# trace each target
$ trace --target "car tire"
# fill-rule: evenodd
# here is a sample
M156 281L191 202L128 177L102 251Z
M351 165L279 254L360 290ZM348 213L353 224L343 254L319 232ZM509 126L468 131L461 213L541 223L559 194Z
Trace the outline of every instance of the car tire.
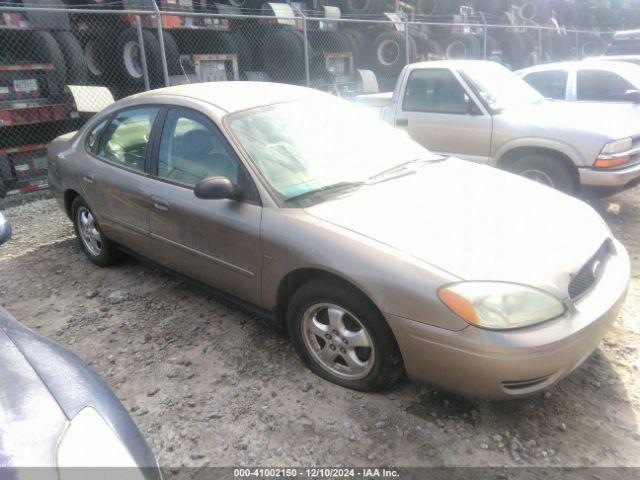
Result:
M85 85L88 80L88 70L84 58L83 50L80 44L73 34L67 31L59 31L54 33L55 38L66 62L67 72L67 83L71 85Z
M300 40L296 31L290 30L281 30L268 33L259 47L259 55L262 66L271 79L276 82L295 83L301 82L304 78L305 73L304 64L304 40ZM309 63L312 64L312 52L309 47Z
M390 388L400 378L404 371L401 355L393 333L380 313L367 298L353 288L337 282L312 280L296 290L288 304L287 313L287 328L295 350L309 369L319 376L329 381L350 389L366 391L377 391ZM328 333L320 335L319 328L326 329ZM331 316L333 324L329 323L329 309L333 312ZM354 346L357 337L360 346ZM337 336L334 331L340 332Z
M575 176L571 170L559 159L541 155L534 154L527 155L515 161L509 170L513 173L517 174L546 185L569 194L574 194L577 188Z
M105 267L111 265L121 257L121 253L102 231L92 211L82 197L78 196L73 201L71 210L74 229L79 243L82 250L90 261L98 266ZM90 222L98 238L94 237L91 239L87 236L92 234L87 231L88 225L82 225L86 221Z

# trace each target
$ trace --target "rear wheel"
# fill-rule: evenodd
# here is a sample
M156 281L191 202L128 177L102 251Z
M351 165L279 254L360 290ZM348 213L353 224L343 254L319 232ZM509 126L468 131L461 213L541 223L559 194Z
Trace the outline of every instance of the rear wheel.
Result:
M115 262L120 257L120 253L115 246L104 234L96 219L94 214L84 200L79 196L74 199L72 206L72 216L75 232L82 250L92 263L105 267Z
M570 194L576 193L576 184L574 175L566 165L559 159L547 156L532 154L523 157L514 162L509 170L512 172L534 181Z
M357 390L374 391L385 389L393 385L401 375L403 370L400 353L392 332L381 315L366 298L352 288L324 281L315 280L301 286L293 295L287 309L287 323L290 336L297 352L308 367L319 376L339 385Z

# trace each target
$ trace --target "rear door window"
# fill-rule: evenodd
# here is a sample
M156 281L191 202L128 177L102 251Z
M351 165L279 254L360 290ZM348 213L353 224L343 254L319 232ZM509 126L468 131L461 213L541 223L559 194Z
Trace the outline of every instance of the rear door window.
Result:
M547 98L558 100L565 100L568 71L564 70L547 70L549 71L533 72L523 77L526 82Z
M577 73L577 100L582 101L619 102L625 101L625 93L629 90L633 90L634 86L619 75L615 73L603 70L579 70Z
M132 108L119 112L113 119L100 139L98 152L99 156L117 164L142 172L145 170L145 159L152 128L159 109L154 107L145 107L141 108Z

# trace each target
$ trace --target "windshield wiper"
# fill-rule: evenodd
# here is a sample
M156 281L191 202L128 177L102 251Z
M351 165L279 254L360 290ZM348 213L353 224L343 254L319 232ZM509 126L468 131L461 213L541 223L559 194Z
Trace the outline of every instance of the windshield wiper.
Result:
M416 164L430 163L435 162L442 161L448 157L443 156L430 159L413 159L399 164L375 174L373 176L369 177L368 181L372 181L392 174L398 172L405 170L408 166Z
M306 197L318 195L319 194L330 193L342 190L346 190L357 187L362 185L366 182L358 181L345 181L332 184L328 185L315 189L304 192L285 199L284 202L289 202L299 200Z

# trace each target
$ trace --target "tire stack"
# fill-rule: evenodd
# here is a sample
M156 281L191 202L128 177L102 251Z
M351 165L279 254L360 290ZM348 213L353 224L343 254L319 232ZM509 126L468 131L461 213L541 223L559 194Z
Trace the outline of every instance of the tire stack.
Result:
M0 74L0 108L3 112L3 119L0 123L0 197L4 196L7 192L46 174L39 162L37 169L30 159L38 156L27 152L43 151L45 144L60 134L78 128L78 121L72 118L73 102L66 86L86 84L87 70L82 60L82 50L78 41L68 30L34 30L8 29L0 31L0 64L6 67ZM18 170L13 161L14 156L26 159Z

